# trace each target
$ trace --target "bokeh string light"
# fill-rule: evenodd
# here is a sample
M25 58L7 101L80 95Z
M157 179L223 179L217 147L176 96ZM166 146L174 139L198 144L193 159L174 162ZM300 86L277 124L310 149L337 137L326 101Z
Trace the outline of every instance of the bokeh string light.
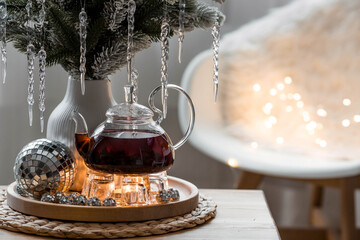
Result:
M320 120L329 117L329 112L322 106L315 107L315 111L312 110L315 106L306 106L300 91L296 91L290 86L294 84L293 80L290 76L286 76L281 82L274 83L273 87L265 84L262 86L259 82L252 85L252 91L260 96L264 96L266 99L261 108L261 112L263 113L263 126L266 131L273 133L273 142L277 145L282 145L286 143L286 135L278 136L273 131L278 124L280 129L282 127L279 119L281 119L281 114L292 114L291 119L301 118L301 127L312 140L314 144L320 148L324 148L328 146L328 141L323 137L319 137L327 134L317 134L325 131L323 123ZM356 114L351 117L340 120L338 124L345 128L351 127L353 123L360 123L360 114ZM350 107L352 102L350 98L343 98L338 104L343 107ZM250 148L256 149L262 146L258 141L250 141ZM309 112L315 112L314 116Z

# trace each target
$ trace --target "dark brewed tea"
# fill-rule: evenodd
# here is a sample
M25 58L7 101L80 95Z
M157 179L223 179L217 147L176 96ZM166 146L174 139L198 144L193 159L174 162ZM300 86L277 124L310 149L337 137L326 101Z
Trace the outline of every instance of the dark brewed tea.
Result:
M94 138L89 138L87 134L79 133L75 134L76 140L76 146L80 154L85 158L85 162L88 167L94 170L110 173L129 174L146 174L164 171L170 168L174 161L173 151L165 135L164 134L160 135L152 132L138 132L126 131L118 134L113 132L102 133Z

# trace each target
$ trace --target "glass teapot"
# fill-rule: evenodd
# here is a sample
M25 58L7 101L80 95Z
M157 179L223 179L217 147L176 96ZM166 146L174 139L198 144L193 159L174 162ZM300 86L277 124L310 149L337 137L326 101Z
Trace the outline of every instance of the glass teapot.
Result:
M160 86L154 89L149 96L148 102L151 109L159 115L157 120L153 120L154 113L148 108L133 101L133 86L125 86L125 103L121 103L110 108L106 113L107 119L96 128L91 136L89 136L86 122L83 116L76 111L72 112L71 117L75 122L75 142L77 150L84 159L86 164L90 169L106 173L117 174L135 174L139 175L144 174L156 173L167 170L173 165L175 155L174 151L184 144L190 135L194 125L195 113L193 104L191 99L185 91L177 85L169 84L167 88L176 90L185 95L187 99L190 110L190 120L188 128L183 138L177 143L173 145L170 138L160 125L163 119L163 112L154 106L154 96L162 88Z

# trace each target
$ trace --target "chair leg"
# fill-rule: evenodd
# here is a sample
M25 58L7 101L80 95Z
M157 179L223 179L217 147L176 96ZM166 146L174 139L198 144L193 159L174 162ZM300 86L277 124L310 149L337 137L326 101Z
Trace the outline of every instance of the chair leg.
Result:
M324 189L323 187L318 185L312 184L311 195L310 201L309 216L309 224L312 226L323 227L324 223L323 220L319 214L320 208L322 207L323 199L323 195Z
M243 170L240 175L238 180L237 189L257 189L263 177L263 175Z
M354 195L357 184L358 177L350 177L348 178L344 178L340 180L340 193L341 215L341 240L357 240L360 238L359 233L356 229L355 216L355 206Z

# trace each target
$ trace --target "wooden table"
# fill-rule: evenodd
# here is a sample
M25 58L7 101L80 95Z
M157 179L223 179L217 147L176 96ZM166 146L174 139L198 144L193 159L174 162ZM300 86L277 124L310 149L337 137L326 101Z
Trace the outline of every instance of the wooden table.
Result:
M273 219L269 211L263 192L259 190L217 190L201 189L200 192L207 196L211 196L218 205L217 212L217 216L212 220L205 224L198 227L169 234L153 236L149 237L133 238L142 240L151 239L166 239L177 240L181 239L185 240L198 239L240 239L279 240L280 238ZM0 229L0 240L30 240L55 239L12 232Z

